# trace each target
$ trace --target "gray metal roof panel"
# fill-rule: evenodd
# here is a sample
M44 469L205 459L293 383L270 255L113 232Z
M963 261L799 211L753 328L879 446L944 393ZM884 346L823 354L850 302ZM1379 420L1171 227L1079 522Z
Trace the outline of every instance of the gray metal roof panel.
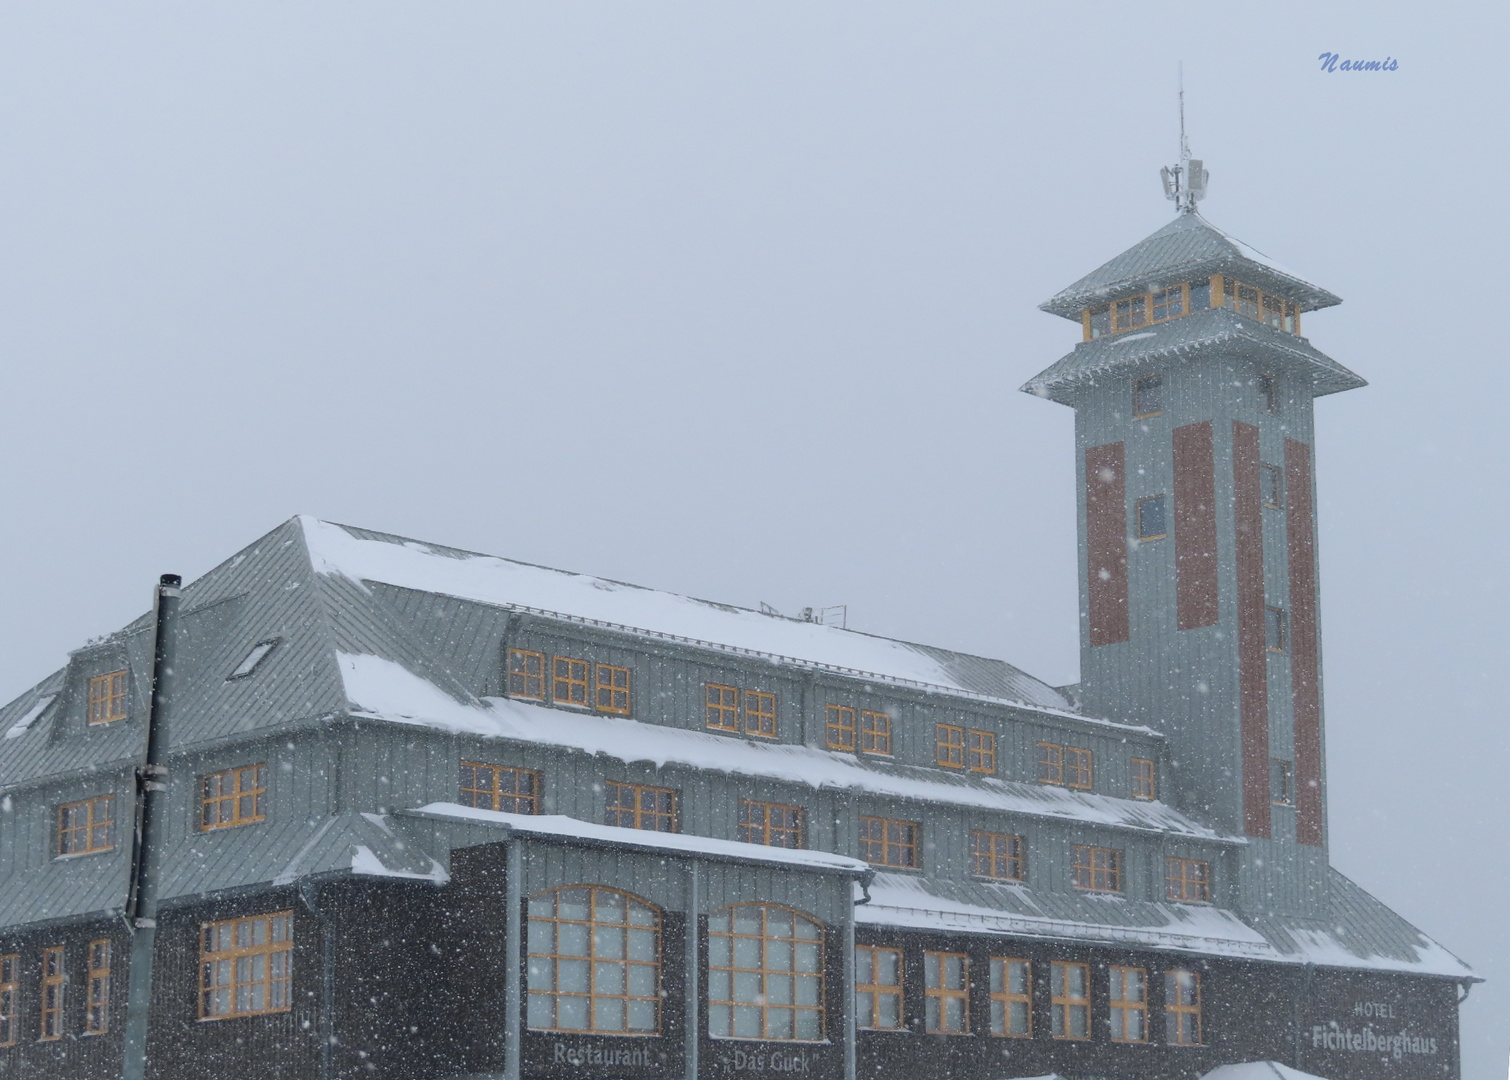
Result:
M1183 214L1040 305L1040 309L1079 322L1083 308L1163 285L1223 272L1299 303L1304 311L1337 305L1341 300L1337 296L1276 265L1263 254L1223 232L1196 213Z
M1188 356L1209 350L1220 350L1232 356L1282 364L1310 382L1315 397L1365 386L1367 381L1313 347L1307 339L1281 331L1224 309L1208 309L1132 332L1114 334L1077 344L1074 350L1024 384L1021 391L1068 404L1078 386L1093 385L1095 380L1152 361Z

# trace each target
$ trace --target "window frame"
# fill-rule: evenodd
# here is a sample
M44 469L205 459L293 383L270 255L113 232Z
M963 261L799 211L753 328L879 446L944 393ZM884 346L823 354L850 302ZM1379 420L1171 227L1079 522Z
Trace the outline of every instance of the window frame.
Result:
M1089 892L1119 893L1123 891L1122 886L1124 855L1122 850L1089 845L1075 844L1072 848L1071 879L1074 888Z
M858 735L859 739L859 752L887 756L892 755L891 716L886 712L874 710L860 710Z
M551 656L552 684L551 702L555 705L564 705L575 708L590 709L591 705L589 693L591 666L588 660L558 655ZM574 700L573 695L580 686L581 700ZM566 689L566 697L562 696L562 687ZM575 677L579 667L581 678ZM562 665L566 665L564 676Z
M1262 414L1270 416L1281 416L1282 404L1279 391L1279 380L1273 373L1261 373L1256 377L1255 386L1259 395L1259 410Z
M293 946L295 930L293 910L202 922L199 934L199 1020L216 1021L248 1016L267 1015L291 1011L293 998ZM241 925L262 923L266 932L263 942L246 945L233 944L227 948L208 948L212 935L217 935L222 927L228 927L234 943ZM264 1008L239 1008L241 987L262 987ZM261 978L241 978L243 960L264 957ZM226 994L228 1012L216 1012L212 1007L215 998L223 990ZM215 978L221 963L229 963L229 982L222 982ZM276 936L280 924L284 930L283 938ZM281 988L282 1004L274 1003Z
M1260 500L1262 507L1270 509L1283 509L1284 472L1281 466L1264 463L1260 463ZM1268 497L1272 488L1273 501Z
M1155 372L1133 378L1133 419L1139 420L1148 419L1162 415L1165 411L1163 398L1164 384L1162 372ZM1144 398L1147 390L1156 390L1156 400L1150 403L1156 407L1149 409L1144 409Z
M940 767L965 770L965 727L958 725L935 723L935 734L936 763Z
M57 858L81 856L114 850L116 845L114 812L115 804L115 794L111 793L57 805L57 832L55 848ZM68 812L79 808L87 808L84 826L65 825L65 818ZM70 849L65 847L67 836L83 833L86 847ZM105 834L105 843L95 845L95 831L102 828ZM108 813L102 818L97 816L96 809L103 802Z
M1094 789L1094 754L1089 748L1066 746L1064 756L1064 786L1073 790L1090 791Z
M1168 538L1168 522L1165 492L1140 498L1136 501L1135 520L1139 542L1148 542ZM1145 530L1145 505L1158 503L1158 514L1160 518L1161 531L1154 533Z
M868 1031L899 1031L908 1029L905 1011L905 956L902 948L895 946L855 944L855 995L856 1029ZM894 957L895 984L876 981L880 969L878 959L882 953ZM881 998L894 998L896 1023L888 1026L881 1022ZM870 981L861 980L861 955L867 958L870 974ZM861 994L869 997L869 1009L862 1009Z
M1211 882L1210 863L1205 860L1183 858L1176 856L1166 856L1166 901L1201 904L1211 904Z
M738 839L742 842L800 851L804 846L804 812L801 806L741 798L738 801ZM794 823L790 825L777 825L772 823L772 811L781 811L786 813ZM789 834L794 841L790 844L773 842L772 837L777 834ZM747 820L755 808L760 808L760 822ZM750 839L758 833L761 839Z
M512 699L544 701L547 678L545 674L546 668L546 655L540 651L511 647L507 650L506 685L506 695ZM532 659L538 668L534 673L529 670ZM532 682L536 687L536 692L531 692Z
M471 802L461 804L493 811L534 816L541 812L540 803L543 785L543 775L540 771L521 767L479 762L464 759L459 762L458 789L459 799L471 796ZM491 789L478 786L477 781L484 771L491 776L492 785ZM513 791L505 791L501 783L506 773L512 778ZM527 794L520 791L521 780L527 777L530 781L531 791ZM483 806L478 803L479 796L487 796L489 805ZM466 784L467 770L471 770L472 786ZM505 809L505 801L509 801L513 808ZM520 809L521 804L528 808Z
M982 730L968 729L966 734L965 763L968 771L989 775L994 775L996 771L996 733Z
M111 986L111 966L113 946L109 938L90 941L87 954L85 1037L109 1033L109 1009Z
M200 806L200 831L205 832L258 823L267 820L263 805L267 792L265 762L234 767L202 775L199 782ZM248 789L242 787L244 776L249 771L252 775L252 787ZM242 816L243 800L251 799L251 813ZM224 794L224 780L228 776L233 782L230 795ZM211 781L220 781L217 795L208 794ZM213 805L218 818L211 822L207 817ZM220 818L228 803L230 808L230 818Z
M41 994L39 1016L39 1042L62 1040L67 981L65 945L46 946L42 950L41 977Z
M1138 800L1153 801L1157 799L1157 779L1156 764L1153 759L1134 757L1130 759L1130 772L1132 783L1131 797Z
M990 1033L993 1037L1008 1038L1033 1038L1032 961L1025 958L991 956L989 962L990 973L989 998L991 1004ZM1022 1005L1026 1021L1026 1031L1012 1031L1013 1005ZM1020 993L1011 990L1014 965L1020 965L1024 975L1025 991ZM998 1010L1001 1021L998 1031Z
M282 642L281 636L258 641L254 643L243 658L225 679L226 682L235 681L250 678L255 675L261 666Z
M924 988L925 1006L924 1033L936 1035L971 1035L970 999L970 957L968 953L948 950L924 950ZM948 986L948 965L949 961L958 961L960 986ZM949 1005L953 1002L960 1002L961 1012L958 1026L950 1026Z
M921 823L886 818L874 815L859 815L859 846L862 859L872 865L896 869L921 870L922 827ZM891 826L910 831L910 841L891 840ZM893 862L888 860L893 849L910 853L910 862ZM881 825L881 835L879 839L866 836L867 826ZM880 844L881 861L873 860L869 856L876 853L875 844Z
M1205 1046L1204 1039L1202 1009L1202 974L1188 969L1170 969L1165 971L1165 1044L1173 1046ZM1187 1004L1180 1000L1179 985L1181 976L1188 977L1193 988L1194 1004ZM1186 1040L1186 1017L1193 1019L1194 1041Z
M737 687L709 682L705 686L705 724L708 729L728 733L738 734L740 730L740 692Z
M1064 787L1064 745L1040 741L1036 745L1040 752L1038 760L1038 783Z
M987 880L1022 882L1026 880L1026 846L1021 835L995 833L983 830L970 830L970 871L972 876ZM998 841L1006 841L1009 850L1003 854L997 854ZM983 853L980 848L982 839L989 841L989 850ZM997 873L998 864L1005 864L1005 872Z
M1287 613L1284 608L1265 605L1265 642L1266 652L1284 654L1288 651L1289 633Z
M129 699L129 669L120 669L89 678L87 705L87 726L103 726L118 720L127 719Z
M543 890L528 897L526 910L524 1030L581 1036L656 1037L662 1033L664 1022L661 992L664 960L663 911L654 904L625 890L602 885L572 885ZM561 1027L561 998L586 998L586 1027ZM580 891L587 894L586 920L562 918L561 894ZM619 1028L597 1027L599 1000L619 1002L624 1023ZM619 896L624 921L612 922L599 918L599 893ZM586 979L586 991L562 990L562 961L577 966ZM648 1002L655 1021L651 1029L634 1029L629 1026L634 1002ZM604 939L600 927L618 931L623 945L616 955L598 956L597 947ZM585 931L573 935L587 951L562 952L561 925L586 927ZM531 1007L540 997L550 1000L551 1026L541 1027L531 1022ZM613 977L614 972L602 969L615 966L622 969L622 994L598 990L599 976ZM654 959L646 960L632 957L636 933L649 932ZM636 968L649 968L652 972L650 993L633 993ZM538 939L531 926L542 923L551 925L549 952L537 951ZM534 911L536 902L551 896L550 915ZM549 980L547 988L533 989L531 979L539 972ZM639 908L648 913L648 921L636 921ZM537 966L535 959L548 961Z
M1294 773L1292 759L1270 759L1270 783L1271 805L1278 806L1295 806ZM1276 779L1280 779L1282 783L1276 785Z
M21 957L20 953L0 954L0 1047L15 1046L19 1039L20 969Z
M745 689L743 693L743 703L744 731L746 735L762 738L774 739L778 738L778 723L776 693ZM752 709L752 698L755 705ZM768 710L763 707L769 705Z
M1148 1017L1148 985L1147 970L1140 967L1109 965L1108 1014L1112 1043L1139 1044L1149 1042ZM1135 998L1127 997L1129 977L1135 973L1142 996ZM1136 1037L1128 1037L1127 1032L1128 1020L1133 1016L1138 1017L1139 1033Z
M1091 995L1090 966L1087 962L1071 961L1050 961L1050 976L1051 1038L1061 1041L1088 1041L1092 1038L1091 1023ZM1072 969L1079 971L1084 992L1081 996L1071 995L1069 973ZM1077 1009L1082 1010L1083 1034L1073 1034L1075 1027L1070 1021Z
M631 670L626 667L599 662L594 665L594 706L597 712L619 716L629 716L631 709Z
M854 707L827 703L825 725L825 749L847 752L854 752L856 745L856 711Z
M677 790L627 782L605 781L605 824L644 831L674 833L679 832ZM659 809L646 810L641 804L644 794L665 795L669 804L669 811L663 811ZM626 789L633 792L633 805L629 808L607 803L608 792L613 789L620 798ZM647 818L665 819L668 828L648 828L641 822ZM632 824L624 825L621 818L625 814L632 815ZM613 815L617 820L606 820Z
M827 1035L827 972L825 968L827 929L821 921L789 905L761 902L732 903L710 915L708 935L708 985L706 991L709 1036L716 1040L794 1043L822 1043ZM759 1009L761 1032L757 1035L736 1034L739 1009ZM743 908L759 908L761 928L759 935L740 934L738 911ZM740 966L741 952L736 941L753 938L759 942L759 967ZM791 938L773 937L770 932L770 912L783 911L792 925ZM772 1014L790 1010L793 1036L771 1035ZM790 968L768 967L771 956L770 942L787 942ZM768 989L772 978L791 978L791 992L787 1001L773 1001ZM760 990L755 1001L740 1001L741 974L756 976ZM817 1033L811 1037L797 1035L801 1012L817 1016ZM816 945L816 956L810 971L798 969L803 945ZM717 963L715 938L728 937L729 964ZM715 983L727 975L729 988L727 998L715 998ZM728 1034L713 1030L723 1019L714 1015L716 1009L728 1010ZM802 937L798 928L805 923L816 929L815 937ZM715 919L727 918L729 930L715 929ZM801 1003L802 997L810 997L816 1004ZM814 991L810 994L800 992L804 986Z

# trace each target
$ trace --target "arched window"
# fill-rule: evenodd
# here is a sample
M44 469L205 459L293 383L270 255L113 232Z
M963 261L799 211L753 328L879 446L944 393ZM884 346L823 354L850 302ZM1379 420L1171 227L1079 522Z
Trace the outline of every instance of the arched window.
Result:
M734 905L711 916L709 924L709 1031L712 1036L755 1039L817 1041L824 1037L823 986L823 925L783 905L757 904Z
M599 887L567 887L539 893L528 900L528 980L527 1027L538 1030L653 1035L659 1032L660 915L655 908L623 892Z

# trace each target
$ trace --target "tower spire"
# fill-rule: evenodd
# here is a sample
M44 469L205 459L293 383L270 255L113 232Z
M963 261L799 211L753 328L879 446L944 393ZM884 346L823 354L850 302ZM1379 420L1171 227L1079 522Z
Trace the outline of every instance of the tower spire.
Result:
M1162 167L1161 174L1166 198L1175 202L1180 213L1194 213L1197 204L1205 195L1209 175L1201 160L1191 158L1185 126L1183 78L1183 62L1179 66L1178 101L1180 140L1178 165Z

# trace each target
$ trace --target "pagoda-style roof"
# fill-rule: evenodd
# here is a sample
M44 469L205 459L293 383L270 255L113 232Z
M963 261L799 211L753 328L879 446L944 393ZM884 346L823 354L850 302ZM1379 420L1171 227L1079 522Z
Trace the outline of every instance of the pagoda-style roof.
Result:
M1230 236L1195 212L1181 214L1168 224L1040 305L1041 310L1079 322L1083 308L1174 283L1222 273L1297 303L1303 312L1341 304L1341 298L1283 269L1261 253Z

